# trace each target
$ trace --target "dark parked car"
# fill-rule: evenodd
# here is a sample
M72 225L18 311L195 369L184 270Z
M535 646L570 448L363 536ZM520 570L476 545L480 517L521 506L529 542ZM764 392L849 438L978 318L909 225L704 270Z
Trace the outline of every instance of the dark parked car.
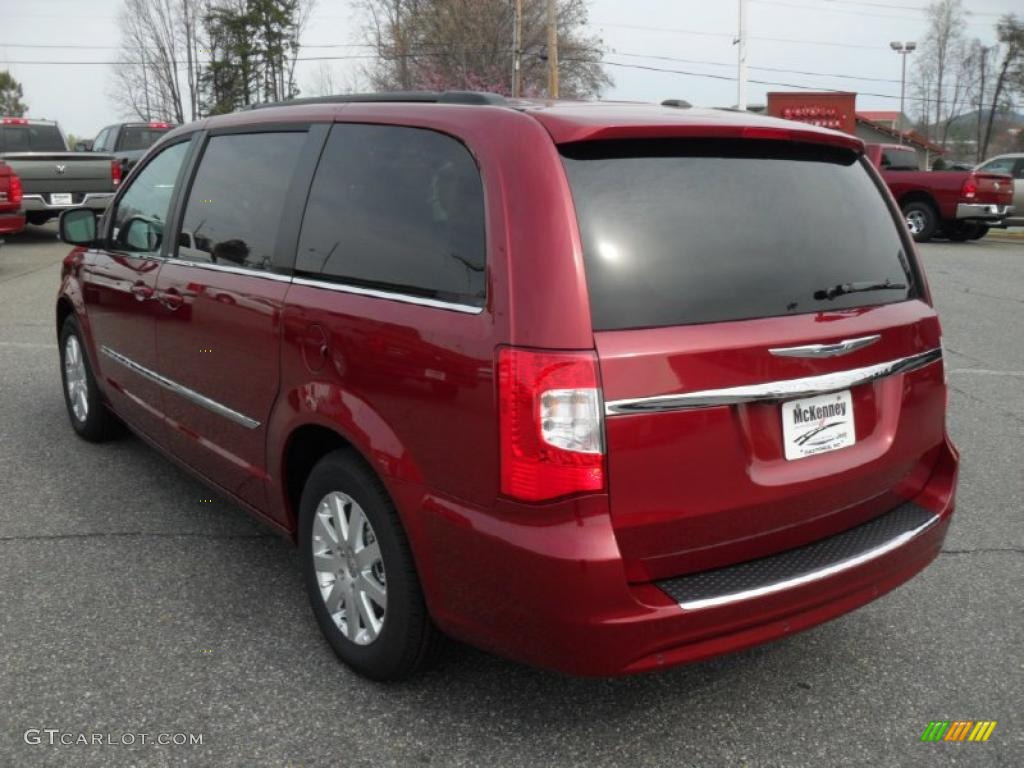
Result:
M63 215L60 235L77 246L64 262L55 315L68 413L75 432L91 441L107 438L121 422L299 545L313 612L334 651L357 671L379 680L406 677L428 660L441 632L528 663L579 675L616 675L668 667L779 638L850 611L910 579L938 554L953 512L958 458L945 430L946 391L939 320L900 211L855 137L738 112L637 105L510 102L488 94L446 93L351 97L301 102L212 118L170 132L145 156L102 220L84 209Z
M85 142L80 142L80 146L76 146L76 151L86 151L99 152L111 155L118 161L125 176L128 172L155 142L176 126L172 123L161 121L151 121L147 122L130 122L114 124L101 130L87 148Z

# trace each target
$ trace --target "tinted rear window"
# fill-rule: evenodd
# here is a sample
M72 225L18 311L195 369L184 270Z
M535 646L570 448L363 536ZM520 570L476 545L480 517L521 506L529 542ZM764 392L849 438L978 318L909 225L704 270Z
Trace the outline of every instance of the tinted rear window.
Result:
M915 171L919 171L919 165L917 153L912 150L886 149L882 152L881 165L883 169L895 171L900 170Z
M159 139L163 134L167 133L170 129L159 129L146 126L127 126L122 130L117 150L124 151L142 150L147 149Z
M63 152L67 149L63 139L56 125L5 125L0 127L0 152Z
M597 330L693 324L824 311L906 300L913 291L910 270L897 224L860 158L844 150L768 141L723 142L693 141L592 142L562 148L581 230L593 324ZM843 283L887 280L911 288L847 294L828 300L814 294Z
M333 126L313 182L303 222L296 268L305 275L395 292L480 306L484 305L486 256L484 197L480 173L468 148L452 137L429 130L404 127L354 124Z

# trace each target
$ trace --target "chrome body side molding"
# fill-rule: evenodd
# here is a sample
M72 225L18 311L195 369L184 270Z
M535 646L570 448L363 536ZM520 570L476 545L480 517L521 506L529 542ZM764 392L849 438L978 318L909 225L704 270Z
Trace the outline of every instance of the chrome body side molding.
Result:
M125 367L147 378L168 390L201 406L248 429L254 429L260 426L260 422L236 411L145 367L125 356L106 346L101 346L101 353Z
M704 391L608 401L604 412L609 416L659 412L758 402L778 402L840 391L893 375L919 369L942 359L942 348L935 348L918 354L879 364L839 372L801 378Z

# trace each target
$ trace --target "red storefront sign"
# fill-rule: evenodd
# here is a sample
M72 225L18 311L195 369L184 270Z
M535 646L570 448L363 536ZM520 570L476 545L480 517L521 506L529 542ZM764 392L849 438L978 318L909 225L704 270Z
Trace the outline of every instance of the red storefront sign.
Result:
M772 116L806 123L845 132L854 136L856 123L856 93L816 92L801 93L785 92L772 92L767 94L767 113Z

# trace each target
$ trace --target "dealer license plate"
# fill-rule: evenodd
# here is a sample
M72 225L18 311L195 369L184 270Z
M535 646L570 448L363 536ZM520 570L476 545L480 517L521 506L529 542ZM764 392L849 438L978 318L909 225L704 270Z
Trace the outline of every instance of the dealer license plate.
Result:
M786 402L781 407L784 447L786 460L800 459L850 446L855 443L854 419L851 392L847 390L835 393Z

